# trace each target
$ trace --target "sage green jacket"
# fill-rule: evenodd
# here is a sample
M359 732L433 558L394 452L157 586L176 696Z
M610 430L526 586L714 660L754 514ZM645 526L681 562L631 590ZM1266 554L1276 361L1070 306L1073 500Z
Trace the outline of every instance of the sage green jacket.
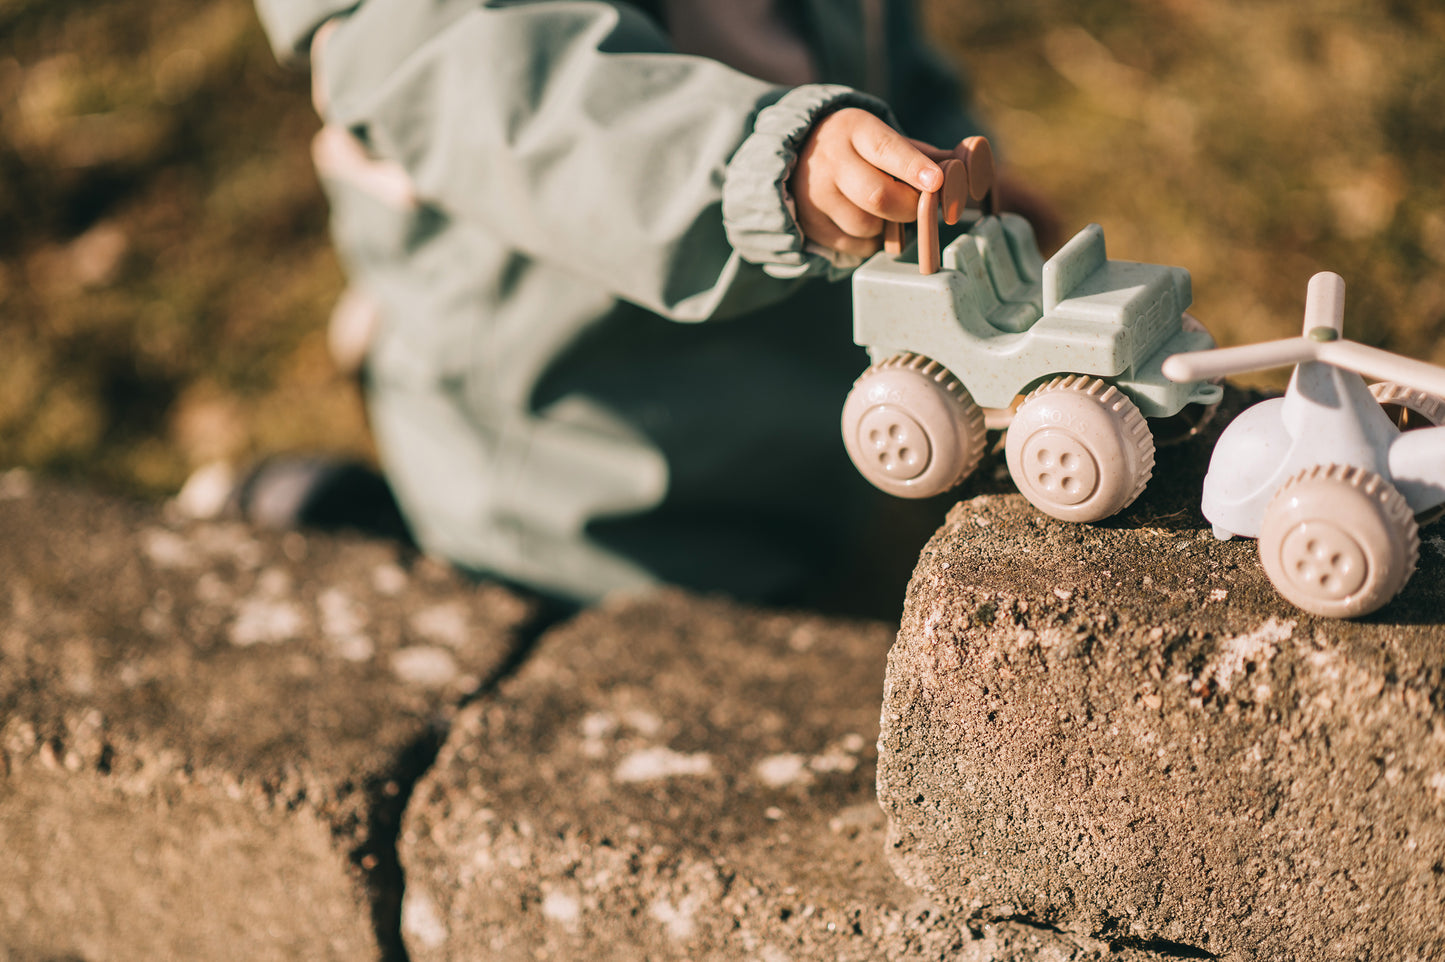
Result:
M405 174L411 201L400 204L350 184L329 182L335 238L353 282L378 301L383 319L368 359L368 404L383 464L421 545L463 566L581 601L661 581L766 598L820 572L855 540L873 500L842 452L837 420L843 397L867 359L852 343L846 271L804 247L785 188L795 153L815 118L845 105L871 109L913 136L945 146L976 130L962 110L959 81L921 42L910 4L880 0L799 0L788 8L824 82L786 89L671 48L661 15L647 5L595 0L362 0L258 0L278 57L302 58L321 23L337 18L316 66L325 121L350 133L369 157Z

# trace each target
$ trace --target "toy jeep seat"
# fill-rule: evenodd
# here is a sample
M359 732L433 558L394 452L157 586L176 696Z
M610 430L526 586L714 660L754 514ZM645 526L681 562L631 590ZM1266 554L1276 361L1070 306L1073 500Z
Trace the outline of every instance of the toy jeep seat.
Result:
M964 273L969 279L969 287L981 315L997 330L1012 333L1024 332L1042 316L1043 297L1040 283L1043 265L1031 229L1025 220L1015 218L983 217L943 251L942 267Z

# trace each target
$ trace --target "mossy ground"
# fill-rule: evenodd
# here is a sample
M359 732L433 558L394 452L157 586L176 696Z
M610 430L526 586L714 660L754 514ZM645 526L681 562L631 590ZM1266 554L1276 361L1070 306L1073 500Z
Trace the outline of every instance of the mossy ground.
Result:
M360 402L326 357L324 322L343 278L325 237L325 207L309 163L308 142L316 127L304 76L277 67L245 0L80 3L76 0L0 0L0 467L20 465L155 496L173 491L197 463L288 449L370 450ZM1298 327L1306 280L1315 270L1336 270L1348 281L1347 332L1360 340L1445 364L1445 10L1426 0L1323 2L1024 0L1006 5L925 0L935 42L967 63L981 107L1009 161L1056 202L1070 231L1092 220L1104 224L1112 257L1185 265L1194 274L1195 312L1226 344L1293 334Z

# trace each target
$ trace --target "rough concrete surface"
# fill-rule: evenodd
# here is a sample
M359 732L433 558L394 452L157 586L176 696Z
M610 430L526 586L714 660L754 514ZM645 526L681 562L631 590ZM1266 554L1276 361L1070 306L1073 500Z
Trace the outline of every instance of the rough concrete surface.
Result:
M1396 602L1360 623L1314 619L1281 601L1262 574L1253 542L1215 543L1196 508L1208 439L1159 453L1156 482L1123 516L1092 527L1049 521L1011 492L998 459L989 460L920 557L898 632L890 623L761 609L669 591L611 602L553 628L528 652L537 610L505 589L470 584L394 546L341 536L264 534L238 525L181 523L157 510L0 473L0 961L148 959L478 959L1132 961L1214 956L1242 960L1445 960L1445 534L1425 529L1419 573Z
M884 860L884 824L874 793L878 707L892 625L756 610L673 592L596 608L546 635L523 669L494 695L465 709L408 809L399 848L407 876L402 929L415 962L470 959L882 960L1151 959L1153 953L1111 950L1102 942L1012 923L991 924L950 913L900 883Z
M438 566L410 558L391 546L340 536L265 535L236 525L172 523L154 509L54 487L13 472L0 479L0 959L362 959L397 953L395 917L399 888L392 845L404 793L439 741L439 725L463 697L511 656L529 606L500 588L468 586Z
M1276 595L1260 568L1254 541L1215 542L1196 507L1204 447L1162 453L1157 484L1121 518L1091 527L1048 522L1016 495L981 497L958 505L921 555L887 671L878 790L889 820L889 860L902 876L939 901L982 917L1026 919L1122 944L1250 960L1445 960L1445 536L1425 528L1418 573L1396 602L1361 622L1339 622L1303 614Z

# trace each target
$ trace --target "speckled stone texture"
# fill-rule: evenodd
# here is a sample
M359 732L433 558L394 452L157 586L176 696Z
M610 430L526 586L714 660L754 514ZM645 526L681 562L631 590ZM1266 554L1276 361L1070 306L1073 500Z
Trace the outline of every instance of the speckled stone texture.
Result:
M670 592L593 609L546 635L523 669L493 696L466 708L409 806L399 847L407 878L402 928L414 962L449 960L904 960L1146 960L1157 955L1013 923L989 924L949 912L898 882L884 859L884 822L874 794L877 722L886 653L895 633L889 624L762 611Z
M410 560L389 546L341 537L263 536L239 526L170 524L158 510L38 484L15 472L0 476L0 903L0 958L112 960L203 959L365 959L387 954L388 913L393 940L399 888L392 841L404 791L436 747L438 727L461 698L508 659L529 606L500 588L469 586L434 565Z
M1022 918L1122 944L1248 960L1445 960L1445 542L1438 529L1424 529L1419 572L1397 601L1369 619L1350 624L1305 615L1277 596L1261 571L1254 541L1215 542L1197 509L1199 465L1166 451L1160 482L1123 517L1093 527L1047 521L1016 495L982 497L959 504L924 551L910 587L901 632L889 659L880 744L879 796L888 816L890 862L903 878L939 901L984 918Z

